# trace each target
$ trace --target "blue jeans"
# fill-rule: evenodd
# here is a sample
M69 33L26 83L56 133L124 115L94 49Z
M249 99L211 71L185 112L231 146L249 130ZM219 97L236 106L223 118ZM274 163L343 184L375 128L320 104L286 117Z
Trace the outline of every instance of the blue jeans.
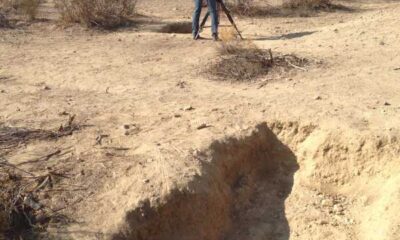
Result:
M208 10L209 10L212 22L212 26L211 30L213 34L217 34L218 32L218 19L217 4L216 0L207 0ZM192 29L193 36L196 36L199 30L199 25L202 7L202 0L194 0L195 4L195 9L193 14Z

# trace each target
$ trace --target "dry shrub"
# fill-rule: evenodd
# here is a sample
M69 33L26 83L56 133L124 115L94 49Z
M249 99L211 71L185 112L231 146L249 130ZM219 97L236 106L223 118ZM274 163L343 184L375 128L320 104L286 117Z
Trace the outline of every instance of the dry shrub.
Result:
M5 15L0 12L0 28L8 27L9 26L9 22Z
M20 14L26 17L30 20L34 20L36 17L41 0L2 0L0 3L0 7L4 12Z
M67 23L80 23L90 27L113 28L124 25L130 22L129 18L134 12L137 0L56 0L56 5L61 14L62 20Z
M218 49L219 57L209 65L207 72L214 76L220 80L225 80L242 81L251 80L263 75L267 74L272 66L272 61L268 51L261 50L254 45L243 42L235 41L223 43Z
M19 3L18 8L19 12L28 17L30 21L31 20L34 20L36 17L38 10L38 8L40 4L40 0L20 0Z
M216 80L247 81L252 81L273 71L275 73L280 74L289 71L293 69L304 70L304 66L308 64L307 60L291 54L285 55L279 55L273 56L272 51L270 50L259 49L254 43L248 41L244 42L238 41L231 41L229 42L223 42L218 49L218 57L208 65L206 72L210 77L216 78Z
M333 5L332 4L331 0L285 0L283 4L284 9L285 8L296 9L311 9L315 10L322 9L327 9L331 7Z
M240 15L249 16L253 15L256 9L256 7L254 3L254 0L230 0L226 2L227 6L232 12Z

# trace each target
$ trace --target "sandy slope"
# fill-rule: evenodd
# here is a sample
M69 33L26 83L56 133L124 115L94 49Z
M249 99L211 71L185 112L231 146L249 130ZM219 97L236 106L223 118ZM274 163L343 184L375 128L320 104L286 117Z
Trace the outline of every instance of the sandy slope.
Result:
M150 199L151 204L165 204L165 199L173 199L174 189L199 188L196 175L208 179L197 156L204 154L211 163L217 162L226 151L216 155L212 142L230 135L240 139L265 120L285 146L289 146L299 167L284 178L268 174L267 180L255 181L249 204L240 204L238 215L225 235L230 239L380 239L395 240L400 238L400 223L397 217L400 195L399 135L400 91L400 31L398 27L399 2L360 1L354 5L360 10L352 13L335 12L311 18L262 18L237 20L246 38L251 39L261 48L272 48L275 52L292 53L323 63L310 66L307 71L297 71L289 75L263 78L256 82L235 84L213 81L200 72L216 54L216 44L207 40L195 42L187 34L160 34L133 28L110 33L84 31L77 27L62 29L50 23L39 23L25 29L0 30L0 122L7 126L48 129L55 129L67 119L61 112L76 114L78 122L87 126L69 137L49 142L38 141L10 151L5 155L14 165L46 154L60 148L65 154L40 164L24 164L25 169L40 172L47 166L57 169L67 165L73 177L70 183L88 186L91 190L52 197L45 202L55 208L77 201L64 212L79 222L60 231L62 224L50 229L56 237L71 236L77 239L95 239L112 237L118 239L135 238L135 227L126 215L138 207L141 200ZM169 1L147 0L139 5L139 13L171 21L186 20L190 17L190 3L176 4ZM175 236L164 233L163 239L200 239L189 235L197 231L206 239L219 239L221 233L207 225L202 226L211 232L196 229L191 232L177 224ZM292 192L280 200L270 194L286 187ZM174 219L178 208L173 204L164 217ZM149 235L158 228L148 223L144 228ZM96 145L96 136L107 134L101 145ZM197 130L204 123L211 127ZM235 149L228 140L226 147ZM165 226L162 221L154 225Z

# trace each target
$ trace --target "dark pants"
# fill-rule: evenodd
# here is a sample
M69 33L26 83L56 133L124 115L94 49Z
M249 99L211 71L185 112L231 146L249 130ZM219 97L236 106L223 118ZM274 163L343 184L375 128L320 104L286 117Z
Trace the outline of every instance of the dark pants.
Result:
M216 0L207 0L208 10L209 10L212 22L212 26L211 30L213 34L217 34L218 32L218 19L217 4ZM192 30L193 36L196 36L199 30L199 25L202 7L202 0L194 0L195 4L195 9L193 15Z

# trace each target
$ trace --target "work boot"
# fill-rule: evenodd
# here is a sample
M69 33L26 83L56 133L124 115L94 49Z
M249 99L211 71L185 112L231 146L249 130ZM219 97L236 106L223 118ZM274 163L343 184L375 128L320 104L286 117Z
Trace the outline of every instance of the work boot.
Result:
M219 38L217 33L213 33L212 36L213 40L215 41L219 41Z

